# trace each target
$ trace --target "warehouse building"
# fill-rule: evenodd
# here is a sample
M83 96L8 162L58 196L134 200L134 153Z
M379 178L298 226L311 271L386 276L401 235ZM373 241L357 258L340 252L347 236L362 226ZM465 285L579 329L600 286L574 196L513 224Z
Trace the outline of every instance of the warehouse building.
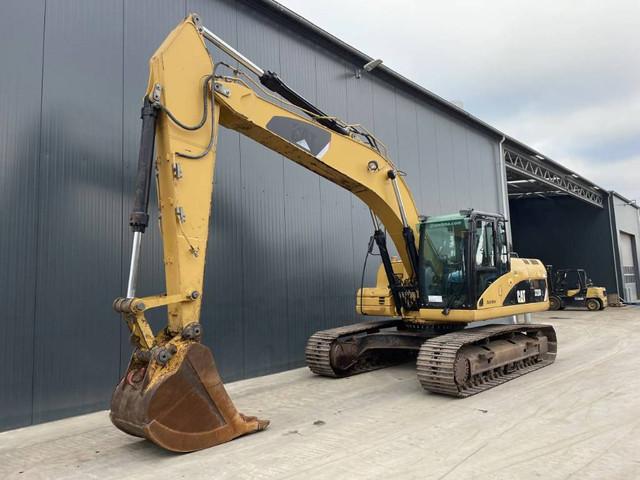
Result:
M638 209L631 202L584 179L384 66L362 73L360 68L372 59L270 0L232 0L76 1L15 0L5 5L0 21L5 40L0 50L3 68L0 72L0 191L3 231L0 237L0 300L4 306L0 344L0 430L106 408L112 391L130 356L127 328L111 308L112 300L123 293L127 275L131 237L127 226L139 138L139 108L147 82L147 60L165 36L188 12L198 12L206 26L261 66L278 72L290 85L322 109L349 122L363 124L385 143L392 157L404 172L421 211L431 216L470 207L511 215L514 248L523 256L535 256L559 266L588 268L594 281L623 296L638 286ZM302 366L305 340L314 331L358 320L353 303L372 226L367 209L351 194L232 131L220 132L202 320L206 343L213 348L222 377L228 381ZM154 227L145 237L140 295L163 292L160 239ZM373 284L375 269L370 267L364 283ZM161 315L151 319L156 327L163 320Z

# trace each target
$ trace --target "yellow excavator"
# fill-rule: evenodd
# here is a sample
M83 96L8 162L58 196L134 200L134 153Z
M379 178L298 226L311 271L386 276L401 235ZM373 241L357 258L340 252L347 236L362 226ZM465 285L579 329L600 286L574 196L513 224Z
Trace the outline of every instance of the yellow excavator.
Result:
M142 108L142 130L133 210L130 217L133 241L127 296L114 300L114 309L122 315L129 328L134 349L128 368L112 396L111 421L124 432L146 438L169 451L183 452L199 450L266 428L269 422L238 412L226 391L209 349L201 343L200 313L219 125L244 135L353 193L369 207L374 232L369 243L369 254L376 246L381 259L375 287L356 292L356 311L383 319L317 332L309 338L304 354L311 372L328 377L344 377L416 358L418 382L428 391L458 397L472 395L554 362L557 339L552 326L528 324L495 324L464 328L474 322L546 310L549 306L545 265L536 259L511 258L503 216L470 210L444 216L420 216L402 173L389 158L382 143L361 126L350 125L324 113L286 85L275 73L262 69L201 24L198 15L191 14L171 32L151 58L149 81ZM142 235L149 224L148 203L155 171L165 269L166 293L147 297L136 297L137 274ZM169 318L164 329L154 333L144 316L147 310L166 306ZM207 40L238 62L237 66L213 62L205 44ZM400 258L389 255L387 236L393 241Z

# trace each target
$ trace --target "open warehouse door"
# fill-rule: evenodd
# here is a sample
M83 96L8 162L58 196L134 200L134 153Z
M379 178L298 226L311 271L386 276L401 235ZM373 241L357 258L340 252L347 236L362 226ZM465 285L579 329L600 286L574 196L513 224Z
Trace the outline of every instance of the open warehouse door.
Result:
M613 234L613 216L609 208L608 193L576 173L556 163L524 145L511 141L506 141L503 153L508 191L513 250L523 257L539 258L547 265L552 265L554 270L584 269L594 285L604 287L608 294L621 294L617 272L616 238Z

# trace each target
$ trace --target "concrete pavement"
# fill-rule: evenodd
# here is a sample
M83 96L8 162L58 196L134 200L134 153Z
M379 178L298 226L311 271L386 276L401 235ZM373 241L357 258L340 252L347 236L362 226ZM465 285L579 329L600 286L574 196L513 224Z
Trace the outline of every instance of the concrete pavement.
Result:
M373 478L460 479L476 478L490 479L629 479L640 478L640 307L624 307L597 312L575 311L547 312L534 316L534 322L551 323L558 329L559 354L555 364L468 399L457 400L426 393L419 387L412 364L337 380L315 377L305 368L227 385L231 395L241 411L271 419L270 429L215 448L186 455L170 454L147 442L121 433L111 425L105 411L0 434L0 479L54 479L125 478L164 480L204 478L227 479L369 479Z

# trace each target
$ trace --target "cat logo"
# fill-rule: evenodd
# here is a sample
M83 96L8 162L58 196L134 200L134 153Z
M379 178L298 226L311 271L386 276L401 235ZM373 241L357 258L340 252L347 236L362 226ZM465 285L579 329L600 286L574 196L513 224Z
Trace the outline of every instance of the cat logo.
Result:
M525 303L526 301L526 291L524 290L517 290L517 302L520 303Z

